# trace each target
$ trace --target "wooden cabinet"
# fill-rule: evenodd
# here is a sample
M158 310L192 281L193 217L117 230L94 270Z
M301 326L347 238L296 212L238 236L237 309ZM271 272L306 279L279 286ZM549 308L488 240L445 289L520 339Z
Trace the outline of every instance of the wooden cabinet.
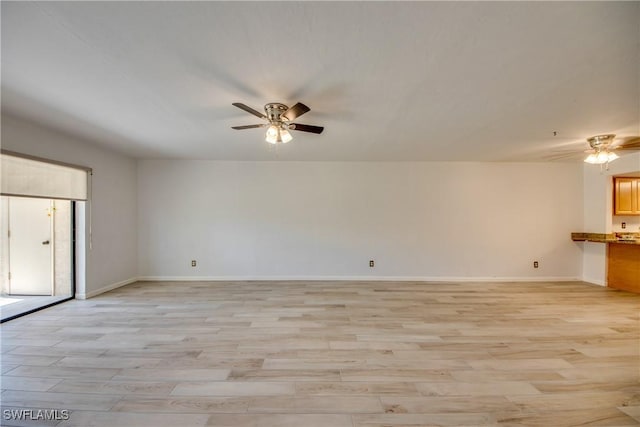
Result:
M614 215L640 215L640 177L614 177Z
M609 243L607 250L608 265L607 282L607 286L612 288L629 291L636 293L640 293L640 245L635 244L615 243Z

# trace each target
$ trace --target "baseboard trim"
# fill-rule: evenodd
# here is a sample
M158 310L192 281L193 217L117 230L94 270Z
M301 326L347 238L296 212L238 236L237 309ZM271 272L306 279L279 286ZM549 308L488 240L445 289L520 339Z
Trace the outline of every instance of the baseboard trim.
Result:
M76 299L82 299L82 300L91 298L101 294L118 288L138 281L138 277L135 277L111 284L90 292L86 293L76 293L75 296Z
M578 277L557 276L511 277L470 277L466 276L462 277L458 276L142 276L137 279L141 281L185 281L189 282L196 281L402 281L431 282L520 282L581 281L582 279Z
M582 278L582 281L592 284L598 285L603 287L607 285L603 279L596 279L588 278L584 277L586 278Z

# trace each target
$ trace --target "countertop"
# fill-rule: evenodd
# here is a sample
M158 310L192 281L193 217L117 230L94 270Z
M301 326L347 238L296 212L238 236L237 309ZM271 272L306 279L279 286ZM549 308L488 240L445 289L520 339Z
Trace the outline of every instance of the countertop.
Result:
M582 241L604 243L611 243L633 245L640 245L640 233L613 233L609 234L601 233L589 233L578 232L570 234L573 241ZM621 234L630 237L620 237Z

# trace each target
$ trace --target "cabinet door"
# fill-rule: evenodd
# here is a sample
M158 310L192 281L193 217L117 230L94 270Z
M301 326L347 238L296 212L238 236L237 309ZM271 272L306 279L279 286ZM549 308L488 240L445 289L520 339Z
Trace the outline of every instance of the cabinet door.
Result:
M607 286L613 288L624 290L637 293L640 293L640 246L632 244L609 243L607 250L608 267L607 280Z
M614 202L614 215L639 215L640 213L639 203L638 184L640 182L640 178L615 177L614 182L615 199Z

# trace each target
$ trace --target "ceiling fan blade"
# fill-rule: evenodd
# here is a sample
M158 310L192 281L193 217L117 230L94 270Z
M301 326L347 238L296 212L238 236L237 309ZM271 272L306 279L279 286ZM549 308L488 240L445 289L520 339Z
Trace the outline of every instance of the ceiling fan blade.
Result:
M324 129L324 127L309 125L293 123L289 125L289 129L292 130L307 132L318 134L322 133Z
M546 161L557 161L574 159L578 159L579 157L575 154L571 155L557 155L553 156L553 155L545 156L542 158Z
M623 142L611 148L617 149L626 150L639 150L640 148L640 137L632 137L628 138L623 138Z
M303 104L298 102L293 106L288 109L282 116L285 120L291 121L311 110L310 109L310 108Z
M267 125L265 124L256 124L254 125L250 125L236 126L232 126L232 129L241 130L245 129L258 128L264 127Z
M265 119L267 118L265 115L259 112L244 104L240 103L232 103L232 105L258 117Z
M550 161L568 159L573 159L571 158L577 159L584 156L584 153L590 153L594 150L579 151L575 151L559 151L551 152L550 154L543 156L543 159Z

